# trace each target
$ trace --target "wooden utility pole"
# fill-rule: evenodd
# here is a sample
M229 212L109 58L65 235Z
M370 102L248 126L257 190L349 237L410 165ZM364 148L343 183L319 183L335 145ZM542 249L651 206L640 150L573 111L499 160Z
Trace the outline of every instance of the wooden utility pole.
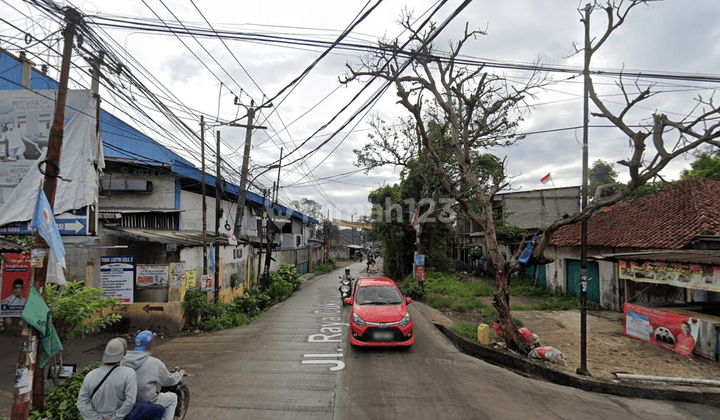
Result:
M63 32L64 40L63 53L56 105L53 123L50 131L48 148L44 170L45 175L43 188L51 208L53 208L59 170L60 158L64 129L65 106L67 97L69 74L72 55L73 39L77 26L81 21L81 16L75 9L68 7L65 11L66 26ZM11 420L27 420L31 410L42 410L44 403L44 377L37 361L39 340L39 331L28 325L23 329L21 337L21 348L19 353L11 416ZM34 267L32 274L35 288L44 296L44 289L47 276L49 245L36 233L33 249L35 255L42 255L43 261L41 267Z
M201 188L202 194L202 223L203 263L203 275L207 275L208 263L207 240L207 214L206 191L206 178L205 155L205 127L204 116L201 115L200 125L201 129L200 137L201 139L201 173L202 171L201 180L202 184Z

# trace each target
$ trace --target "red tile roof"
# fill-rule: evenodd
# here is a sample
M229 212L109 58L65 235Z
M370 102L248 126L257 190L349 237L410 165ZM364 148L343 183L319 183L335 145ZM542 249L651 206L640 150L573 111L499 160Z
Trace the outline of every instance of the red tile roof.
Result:
M687 247L692 239L699 235L709 235L720 236L720 180L691 178L666 186L661 191L626 202L622 202L603 209L592 215L588 222L588 245L595 247L674 249L681 249ZM550 243L556 246L580 246L581 227L579 223L558 228Z

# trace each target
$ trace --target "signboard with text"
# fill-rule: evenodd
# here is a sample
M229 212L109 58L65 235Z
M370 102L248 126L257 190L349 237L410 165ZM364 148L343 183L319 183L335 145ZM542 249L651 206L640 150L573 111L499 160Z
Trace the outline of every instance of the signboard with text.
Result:
M106 256L100 258L100 287L104 289L103 295L109 297L115 297L119 298L122 304L134 304L133 289L134 256Z
M649 308L628 303L623 303L624 319L623 334L648 342L655 343L684 355L691 356L698 336L699 324L698 319L653 308Z
M136 282L138 286L167 286L169 281L169 265L137 265L136 270Z
M425 280L425 267L423 266L417 266L417 264L414 268L414 276L416 281L420 282L424 282Z
M709 291L720 292L720 267L707 266L696 264L689 264L658 262L646 262L640 263L633 261L626 261L618 260L619 278L642 282L661 284L665 284L678 287L704 290Z

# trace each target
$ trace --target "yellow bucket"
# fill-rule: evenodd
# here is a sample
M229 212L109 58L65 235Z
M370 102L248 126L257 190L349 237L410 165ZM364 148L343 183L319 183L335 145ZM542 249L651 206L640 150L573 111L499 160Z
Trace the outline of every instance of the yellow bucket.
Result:
M486 324L479 324L477 331L477 341L482 345L489 345L490 343L490 327Z

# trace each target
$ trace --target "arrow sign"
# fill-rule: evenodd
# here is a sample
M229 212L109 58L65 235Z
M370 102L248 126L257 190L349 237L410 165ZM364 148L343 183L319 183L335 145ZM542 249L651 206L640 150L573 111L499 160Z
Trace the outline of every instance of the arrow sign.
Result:
M159 311L163 312L164 311L164 307L162 306L151 306L148 304L141 308L147 313L149 313L151 311Z
M78 219L76 218L71 219L57 219L58 228L62 234L85 234L86 224L85 226L86 220L85 218Z

